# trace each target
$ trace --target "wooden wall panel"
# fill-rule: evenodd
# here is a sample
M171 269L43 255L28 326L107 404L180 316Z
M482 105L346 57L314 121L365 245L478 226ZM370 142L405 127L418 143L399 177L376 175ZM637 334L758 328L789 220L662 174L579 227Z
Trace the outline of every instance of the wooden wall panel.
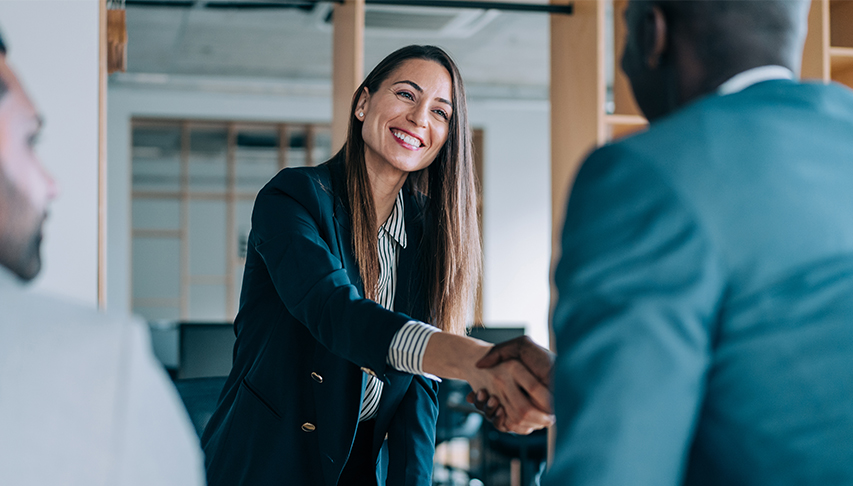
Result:
M812 0L808 23L808 34L805 42L801 72L801 77L805 79L820 79L826 81L830 80L829 31L829 0Z
M342 4L334 5L333 22L333 105L332 130L332 153L336 153L345 142L350 113L350 107L353 94L364 78L364 0L347 0Z
M559 247L559 234L561 230L568 193L580 164L591 149L605 142L606 135L604 113L605 93L604 70L604 0L581 0L574 3L574 15L552 15L550 24L551 32L550 60L551 74L550 84L551 112L552 243L552 255L556 259ZM569 3L556 0L551 3Z
M568 193L582 161L589 151L606 140L604 109L606 91L604 61L605 41L605 0L579 0L574 2L574 12L571 16L551 15L550 28L551 172L552 226L552 271L560 256L560 239ZM553 426L549 431L548 444L548 462L552 462L555 438ZM551 312L557 297L552 281L551 292ZM552 0L551 4L567 4L569 0ZM552 350L554 345L553 328L550 339Z
M621 60L624 49L625 39L627 31L624 19L624 12L628 2L627 0L614 0L613 4L614 40L614 80L613 93L615 108L614 113L621 115L641 115L640 110L635 101L629 81L621 69Z

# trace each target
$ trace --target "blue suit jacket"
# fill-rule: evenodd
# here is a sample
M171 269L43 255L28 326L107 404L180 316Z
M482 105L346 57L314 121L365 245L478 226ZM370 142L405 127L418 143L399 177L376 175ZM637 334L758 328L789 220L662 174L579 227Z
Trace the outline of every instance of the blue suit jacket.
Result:
M362 370L369 370L385 381L374 433L374 456L383 458L377 470L388 476L387 485L430 485L437 413L437 385L431 380L402 373L385 365L392 336L412 317L426 320L426 302L417 277L422 226L418 202L404 187L406 227L410 244L400 252L395 307L399 312L391 312L366 299L352 252L342 161L334 159L320 167L283 170L260 191L254 209L239 312L235 322L236 339L233 367L217 408L202 437L209 485L262 485L267 484L336 485L355 436L366 377Z
M555 274L559 297L553 321L558 353L554 374L557 427L556 456L547 479L547 485L720 485L853 484L853 92L839 86L768 80L731 95L707 97L658 122L646 132L595 151L583 165L570 196L562 242L562 257Z

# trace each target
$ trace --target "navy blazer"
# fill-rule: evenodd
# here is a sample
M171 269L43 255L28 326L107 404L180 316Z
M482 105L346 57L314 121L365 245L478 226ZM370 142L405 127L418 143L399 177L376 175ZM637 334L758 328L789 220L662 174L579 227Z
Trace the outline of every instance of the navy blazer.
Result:
M426 295L418 277L423 226L419 202L405 186L405 221L409 244L399 254L398 279L393 312L366 298L351 247L351 235L342 156L317 167L283 169L259 192L254 207L239 311L235 321L236 340L232 369L215 412L202 436L209 485L263 485L267 484L336 485L355 437L366 378L365 372L377 375L385 384L376 420L373 452L378 461L379 485L387 472L387 485L429 485L431 480L437 413L437 383L420 376L398 372L385 364L393 335L410 319L427 320Z
M756 486L853 484L853 92L841 86L776 80L758 83L732 95L706 97L651 125L648 131L598 149L585 161L571 193L562 240L562 256L554 277L559 294L553 317L558 354L553 380L557 431L556 451L546 485L749 485Z

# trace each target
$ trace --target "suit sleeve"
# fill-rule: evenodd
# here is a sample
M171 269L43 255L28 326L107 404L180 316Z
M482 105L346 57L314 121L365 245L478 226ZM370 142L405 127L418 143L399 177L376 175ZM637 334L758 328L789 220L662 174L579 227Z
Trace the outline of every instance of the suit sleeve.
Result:
M415 376L396 411L388 430L389 469L386 482L387 486L430 486L435 450L436 428L438 413L437 382L422 376Z
M336 234L328 234L328 228L334 227L331 199L319 183L303 172L286 169L277 179L277 185L266 187L258 196L252 216L252 237L249 242L259 254L265 265L277 293L287 310L303 324L317 340L333 353L354 363L374 370L379 377L384 376L388 351L394 334L411 319L404 315L386 310L373 301L363 298L350 280L340 260L329 246L337 244Z
M584 163L571 194L562 237L562 255L554 276L559 298L552 318L558 354L553 376L557 430L556 452L547 485L627 484L657 486L680 484L702 398L717 310L725 283L718 253L692 211L662 175L617 145L598 150Z

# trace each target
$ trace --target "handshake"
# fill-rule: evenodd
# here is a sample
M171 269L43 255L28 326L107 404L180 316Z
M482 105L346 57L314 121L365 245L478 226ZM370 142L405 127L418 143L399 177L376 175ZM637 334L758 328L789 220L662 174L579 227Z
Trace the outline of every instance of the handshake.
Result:
M483 370L499 371L503 368L504 373L495 373L494 382L489 386L477 386L469 381L475 391L470 392L466 399L485 415L499 431L527 434L539 429L552 425L554 421L550 388L550 377L555 355L546 349L539 346L525 335L494 346L476 364L477 368Z

